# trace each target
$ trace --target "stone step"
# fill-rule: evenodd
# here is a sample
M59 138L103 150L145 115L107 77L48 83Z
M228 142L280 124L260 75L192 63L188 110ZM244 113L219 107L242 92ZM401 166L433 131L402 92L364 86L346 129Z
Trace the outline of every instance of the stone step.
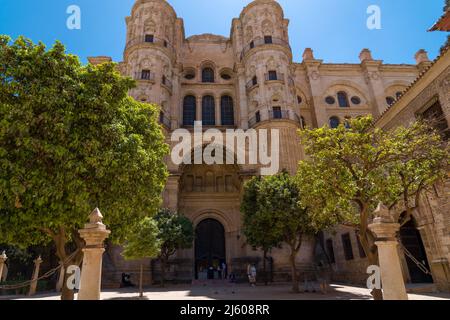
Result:
M436 285L432 283L420 283L418 284L406 284L406 289L407 293L415 294L434 293L438 292Z

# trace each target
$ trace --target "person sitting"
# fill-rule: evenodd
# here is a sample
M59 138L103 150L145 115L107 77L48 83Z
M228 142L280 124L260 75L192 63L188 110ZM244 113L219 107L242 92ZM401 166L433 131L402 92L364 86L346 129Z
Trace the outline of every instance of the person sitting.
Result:
M131 282L131 276L130 274L122 273L122 277L121 286L119 287L124 288L128 287L132 287L136 286Z

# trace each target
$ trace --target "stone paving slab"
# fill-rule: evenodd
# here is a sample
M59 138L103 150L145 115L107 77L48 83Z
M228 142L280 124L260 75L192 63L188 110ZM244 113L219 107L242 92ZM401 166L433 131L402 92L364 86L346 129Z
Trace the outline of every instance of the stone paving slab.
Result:
M196 287L183 285L164 288L155 287L146 289L144 299L149 300L256 300L371 300L371 296L368 289L359 287L337 284L333 284L327 294L308 292L297 294L290 293L290 285L279 285L251 287L247 285L241 285L222 287ZM117 290L103 290L101 296L101 300L139 300L138 296L137 289L119 289ZM410 300L450 300L450 293L431 293L429 294L408 294ZM61 298L55 293L36 295L35 297L0 296L0 300L58 300Z

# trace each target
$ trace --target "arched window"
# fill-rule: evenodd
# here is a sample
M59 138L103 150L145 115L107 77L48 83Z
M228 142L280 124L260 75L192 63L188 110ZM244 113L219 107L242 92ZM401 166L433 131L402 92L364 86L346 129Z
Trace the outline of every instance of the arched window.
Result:
M205 83L214 83L214 71L212 68L208 67L207 67L202 70L202 82Z
M303 116L301 116L300 119L301 128L304 129L306 128L306 122Z
M330 127L334 129L339 127L340 123L340 121L338 117L334 116L329 119L329 123Z
M202 117L203 125L215 125L215 104L214 97L210 96L204 96L202 102Z
M226 126L229 125L231 126L234 125L234 114L233 99L229 96L222 96L221 99L221 117L222 125Z
M339 106L344 108L349 106L348 96L347 96L346 92L340 91L342 92L338 92L337 94L339 105Z
M183 125L188 126L193 126L196 118L196 99L195 97L190 95L191 96L187 96L184 98L183 107Z

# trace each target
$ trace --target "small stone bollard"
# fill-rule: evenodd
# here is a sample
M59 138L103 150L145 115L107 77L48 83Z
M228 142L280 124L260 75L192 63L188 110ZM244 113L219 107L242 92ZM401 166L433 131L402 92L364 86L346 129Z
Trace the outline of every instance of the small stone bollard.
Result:
M398 252L398 241L395 234L400 230L400 225L394 221L387 207L380 203L374 213L376 217L373 221L374 222L367 227L376 235L377 239L375 243L378 249L379 260L383 293L384 300L408 300L400 262L400 258Z
M6 253L4 250L0 256L0 282L4 281L3 278L3 274L5 263L5 262L7 259Z
M102 264L102 255L105 250L103 244L104 240L109 236L110 232L102 222L103 217L98 208L97 208L90 214L89 218L90 222L86 224L84 229L79 230L79 234L86 241L86 246L83 250L84 254L81 275L80 288L78 296L78 300L100 300Z
M37 280L39 276L39 272L40 266L43 261L41 258L41 256L38 257L38 258L34 260L35 267L33 273L30 286L28 295L31 296L35 295L37 287Z

